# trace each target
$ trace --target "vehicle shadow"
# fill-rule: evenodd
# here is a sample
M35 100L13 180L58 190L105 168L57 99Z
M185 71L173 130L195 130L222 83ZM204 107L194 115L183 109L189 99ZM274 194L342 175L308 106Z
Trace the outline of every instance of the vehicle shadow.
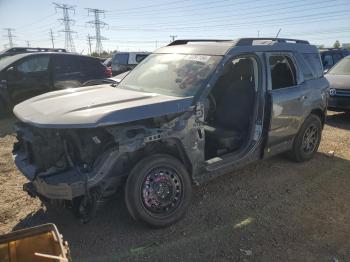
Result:
M281 261L289 259L304 261L331 260L335 257L340 260L346 259L343 253L350 244L349 235L350 229L342 219L350 216L347 202L350 197L348 186L350 179L347 173L350 167L350 161L336 156L331 157L319 152L314 159L305 163L294 163L282 157L277 157L250 165L242 170L218 178L195 189L193 193L193 200L186 217L171 227L155 230L136 222L130 217L120 195L99 209L97 216L89 223L83 224L67 210L47 211L40 209L29 215L16 225L13 230L46 223L55 223L70 245L73 261L172 261L176 260L187 261L241 261L246 256L260 260L273 260L277 258Z
M3 119L0 119L0 138L14 133L14 125L18 120L12 115L8 117Z
M343 129L348 130L350 130L350 117L344 113L333 113L333 112L328 114L326 120L326 124L331 126L334 127Z

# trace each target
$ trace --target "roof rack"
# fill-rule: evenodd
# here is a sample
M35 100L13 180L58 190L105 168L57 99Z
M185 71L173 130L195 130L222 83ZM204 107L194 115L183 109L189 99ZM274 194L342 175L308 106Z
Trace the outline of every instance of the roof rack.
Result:
M293 42L297 44L309 44L309 42L305 40L292 39L282 38L241 38L237 40L236 45L237 46L252 46L254 41L265 40L275 41L279 43L286 43Z
M21 53L38 52L67 52L66 49L60 48L42 48L38 47L34 48L28 47L12 47L14 48L10 48L4 51L3 53Z
M172 42L169 44L167 45L170 46L177 45L181 45L186 44L190 42L228 42L233 40L212 39L182 39L180 40L176 40Z
M343 47L337 48L331 48L323 47L318 49L323 50L329 51L336 50L341 50L339 51L348 50L345 48L341 48Z
M286 43L293 42L297 44L309 44L309 42L305 40L292 39L282 38L242 38L235 40L215 39L190 39L176 40L167 45L169 46L178 45L188 44L186 43L193 42L232 42L236 43L233 45L238 46L252 46L254 41L265 40L275 41L279 43Z

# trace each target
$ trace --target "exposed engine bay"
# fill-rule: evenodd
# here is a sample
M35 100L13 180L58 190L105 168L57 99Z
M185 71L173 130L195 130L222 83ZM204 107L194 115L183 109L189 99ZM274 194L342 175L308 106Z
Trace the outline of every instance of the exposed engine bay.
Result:
M24 190L34 197L38 197L43 201L72 207L78 215L86 220L95 212L98 202L107 199L115 193L125 180L127 175L138 159L154 150L161 150L162 146L167 152L176 151L176 145L162 140L171 134L174 128L179 128L178 113L174 115L138 121L132 124L85 129L48 129L35 127L21 122L16 125L18 142L15 144L13 152L16 164L22 172L31 182L24 185Z

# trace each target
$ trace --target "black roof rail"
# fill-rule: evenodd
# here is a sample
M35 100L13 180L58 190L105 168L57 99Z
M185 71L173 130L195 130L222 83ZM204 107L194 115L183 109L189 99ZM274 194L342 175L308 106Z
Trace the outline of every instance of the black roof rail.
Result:
M3 53L17 53L42 52L67 52L66 49L60 48L42 48L38 47L34 48L30 47L12 47L14 48L10 48L4 51Z
M181 45L186 44L190 42L226 42L231 41L232 43L232 40L216 39L182 39L180 40L176 40L172 42L169 44L167 45L170 46L177 45Z
M318 49L328 51L336 50L343 51L348 49L345 48L341 48L343 47L337 48L331 48L323 47Z
M304 40L293 39L281 38L241 38L237 40L236 39L236 46L249 46L253 45L253 41L262 40L266 40L275 41L279 43L296 42L294 43L301 44L310 44L308 41Z

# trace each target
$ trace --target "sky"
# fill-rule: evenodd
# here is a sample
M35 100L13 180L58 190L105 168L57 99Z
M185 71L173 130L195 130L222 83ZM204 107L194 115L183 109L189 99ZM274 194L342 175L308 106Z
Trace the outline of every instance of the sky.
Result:
M89 52L88 35L95 36L95 28L87 22L94 20L93 14L88 14L87 8L96 8L106 11L100 15L102 21L108 24L101 28L101 33L106 39L102 41L103 49L107 51L117 50L122 51L152 51L170 42L171 35L178 39L233 39L243 37L275 37L280 29L279 37L305 39L316 45L332 46L337 39L342 43L350 43L350 0L210 0L133 0L129 1L105 0L100 1L84 0L61 0L56 3L72 5L74 9L69 12L71 22L71 30L76 32L72 36L76 51L85 54ZM48 32L53 31L55 47L65 48L65 39L64 26L60 20L63 16L62 10L56 9L52 1L42 0L0 0L0 51L9 45L6 28L13 28L13 41L15 46L53 47ZM92 38L92 51L94 51L96 43Z

